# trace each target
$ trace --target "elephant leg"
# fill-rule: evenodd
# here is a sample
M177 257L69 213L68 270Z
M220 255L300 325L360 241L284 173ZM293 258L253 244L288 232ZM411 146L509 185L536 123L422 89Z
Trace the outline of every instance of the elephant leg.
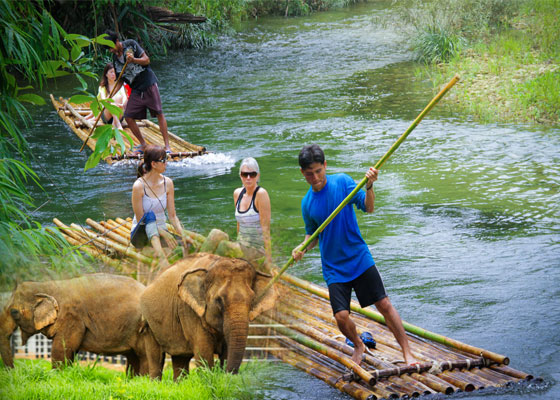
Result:
M129 374L133 376L136 376L140 374L140 361L138 356L133 352L130 352L126 354L127 361L126 362L126 370L127 374Z
M172 356L173 375L173 379L176 381L181 375L183 371L186 376L189 372L189 364L192 357L190 356Z
M54 368L58 368L62 366L65 360L70 364L74 359L75 354L79 349L85 333L85 327L81 322L78 321L66 324L61 332L57 333L53 339L52 346L52 363Z
M152 379L161 379L164 365L165 361L165 353L162 352L161 347L155 338L150 328L146 326L142 334L143 336L142 338L144 346L144 355L140 357L142 365L143 360L141 358L145 357L148 367L149 374Z

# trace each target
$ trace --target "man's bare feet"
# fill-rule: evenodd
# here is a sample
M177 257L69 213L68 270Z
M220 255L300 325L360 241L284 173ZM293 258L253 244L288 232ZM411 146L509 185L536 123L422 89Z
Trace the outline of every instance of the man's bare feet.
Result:
M353 361L358 365L360 365L362 360L364 351L365 351L365 347L364 343L360 340L359 339L359 343L355 343L354 352L352 356L352 361Z
M419 362L418 361L414 356L413 356L411 352L408 352L404 354L405 364L408 365L412 365Z

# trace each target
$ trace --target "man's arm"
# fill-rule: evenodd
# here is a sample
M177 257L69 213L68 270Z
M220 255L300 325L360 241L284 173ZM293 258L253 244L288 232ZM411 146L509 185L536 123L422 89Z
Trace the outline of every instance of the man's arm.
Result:
M302 259L304 254L309 250L313 248L317 245L318 241L318 238L316 238L307 246L305 250L301 251L300 250L303 245L311 236L312 235L306 235L304 241L299 245L295 248L293 249L292 253L292 257L293 257L295 262L296 262Z
M130 52L126 54L127 61L130 63L135 63L144 66L146 66L150 64L150 60L146 53L147 52L143 52L141 56L139 58L135 58L133 54L133 53Z
M365 207L367 213L373 213L374 211L375 194L373 188L373 182L377 181L378 175L378 170L372 167L364 174L368 180L366 184L366 188Z

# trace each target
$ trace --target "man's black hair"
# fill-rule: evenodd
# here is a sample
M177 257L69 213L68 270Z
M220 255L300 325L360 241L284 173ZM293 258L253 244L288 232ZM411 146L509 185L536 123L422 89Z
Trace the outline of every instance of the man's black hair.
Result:
M118 35L116 32L109 29L108 29L104 32L105 36L104 38L113 42L116 44L116 43L118 39ZM108 46L107 46L105 47L110 47Z
M325 156L323 150L316 144L310 144L312 145L307 145L303 147L299 154L299 164L302 170L308 168L311 164L316 163L324 164L325 160Z

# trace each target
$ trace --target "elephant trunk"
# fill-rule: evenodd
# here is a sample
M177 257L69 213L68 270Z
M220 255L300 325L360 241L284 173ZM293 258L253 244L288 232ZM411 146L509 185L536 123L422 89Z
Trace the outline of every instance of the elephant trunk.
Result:
M13 368L14 366L11 346L10 343L10 338L17 326L14 320L9 314L7 307L0 315L0 355L2 358L4 365L7 367Z
M245 312L240 312L237 309L236 312L224 321L224 332L227 345L227 366L226 370L229 372L237 373L241 364L245 350L247 341L249 324L248 315L248 310Z

